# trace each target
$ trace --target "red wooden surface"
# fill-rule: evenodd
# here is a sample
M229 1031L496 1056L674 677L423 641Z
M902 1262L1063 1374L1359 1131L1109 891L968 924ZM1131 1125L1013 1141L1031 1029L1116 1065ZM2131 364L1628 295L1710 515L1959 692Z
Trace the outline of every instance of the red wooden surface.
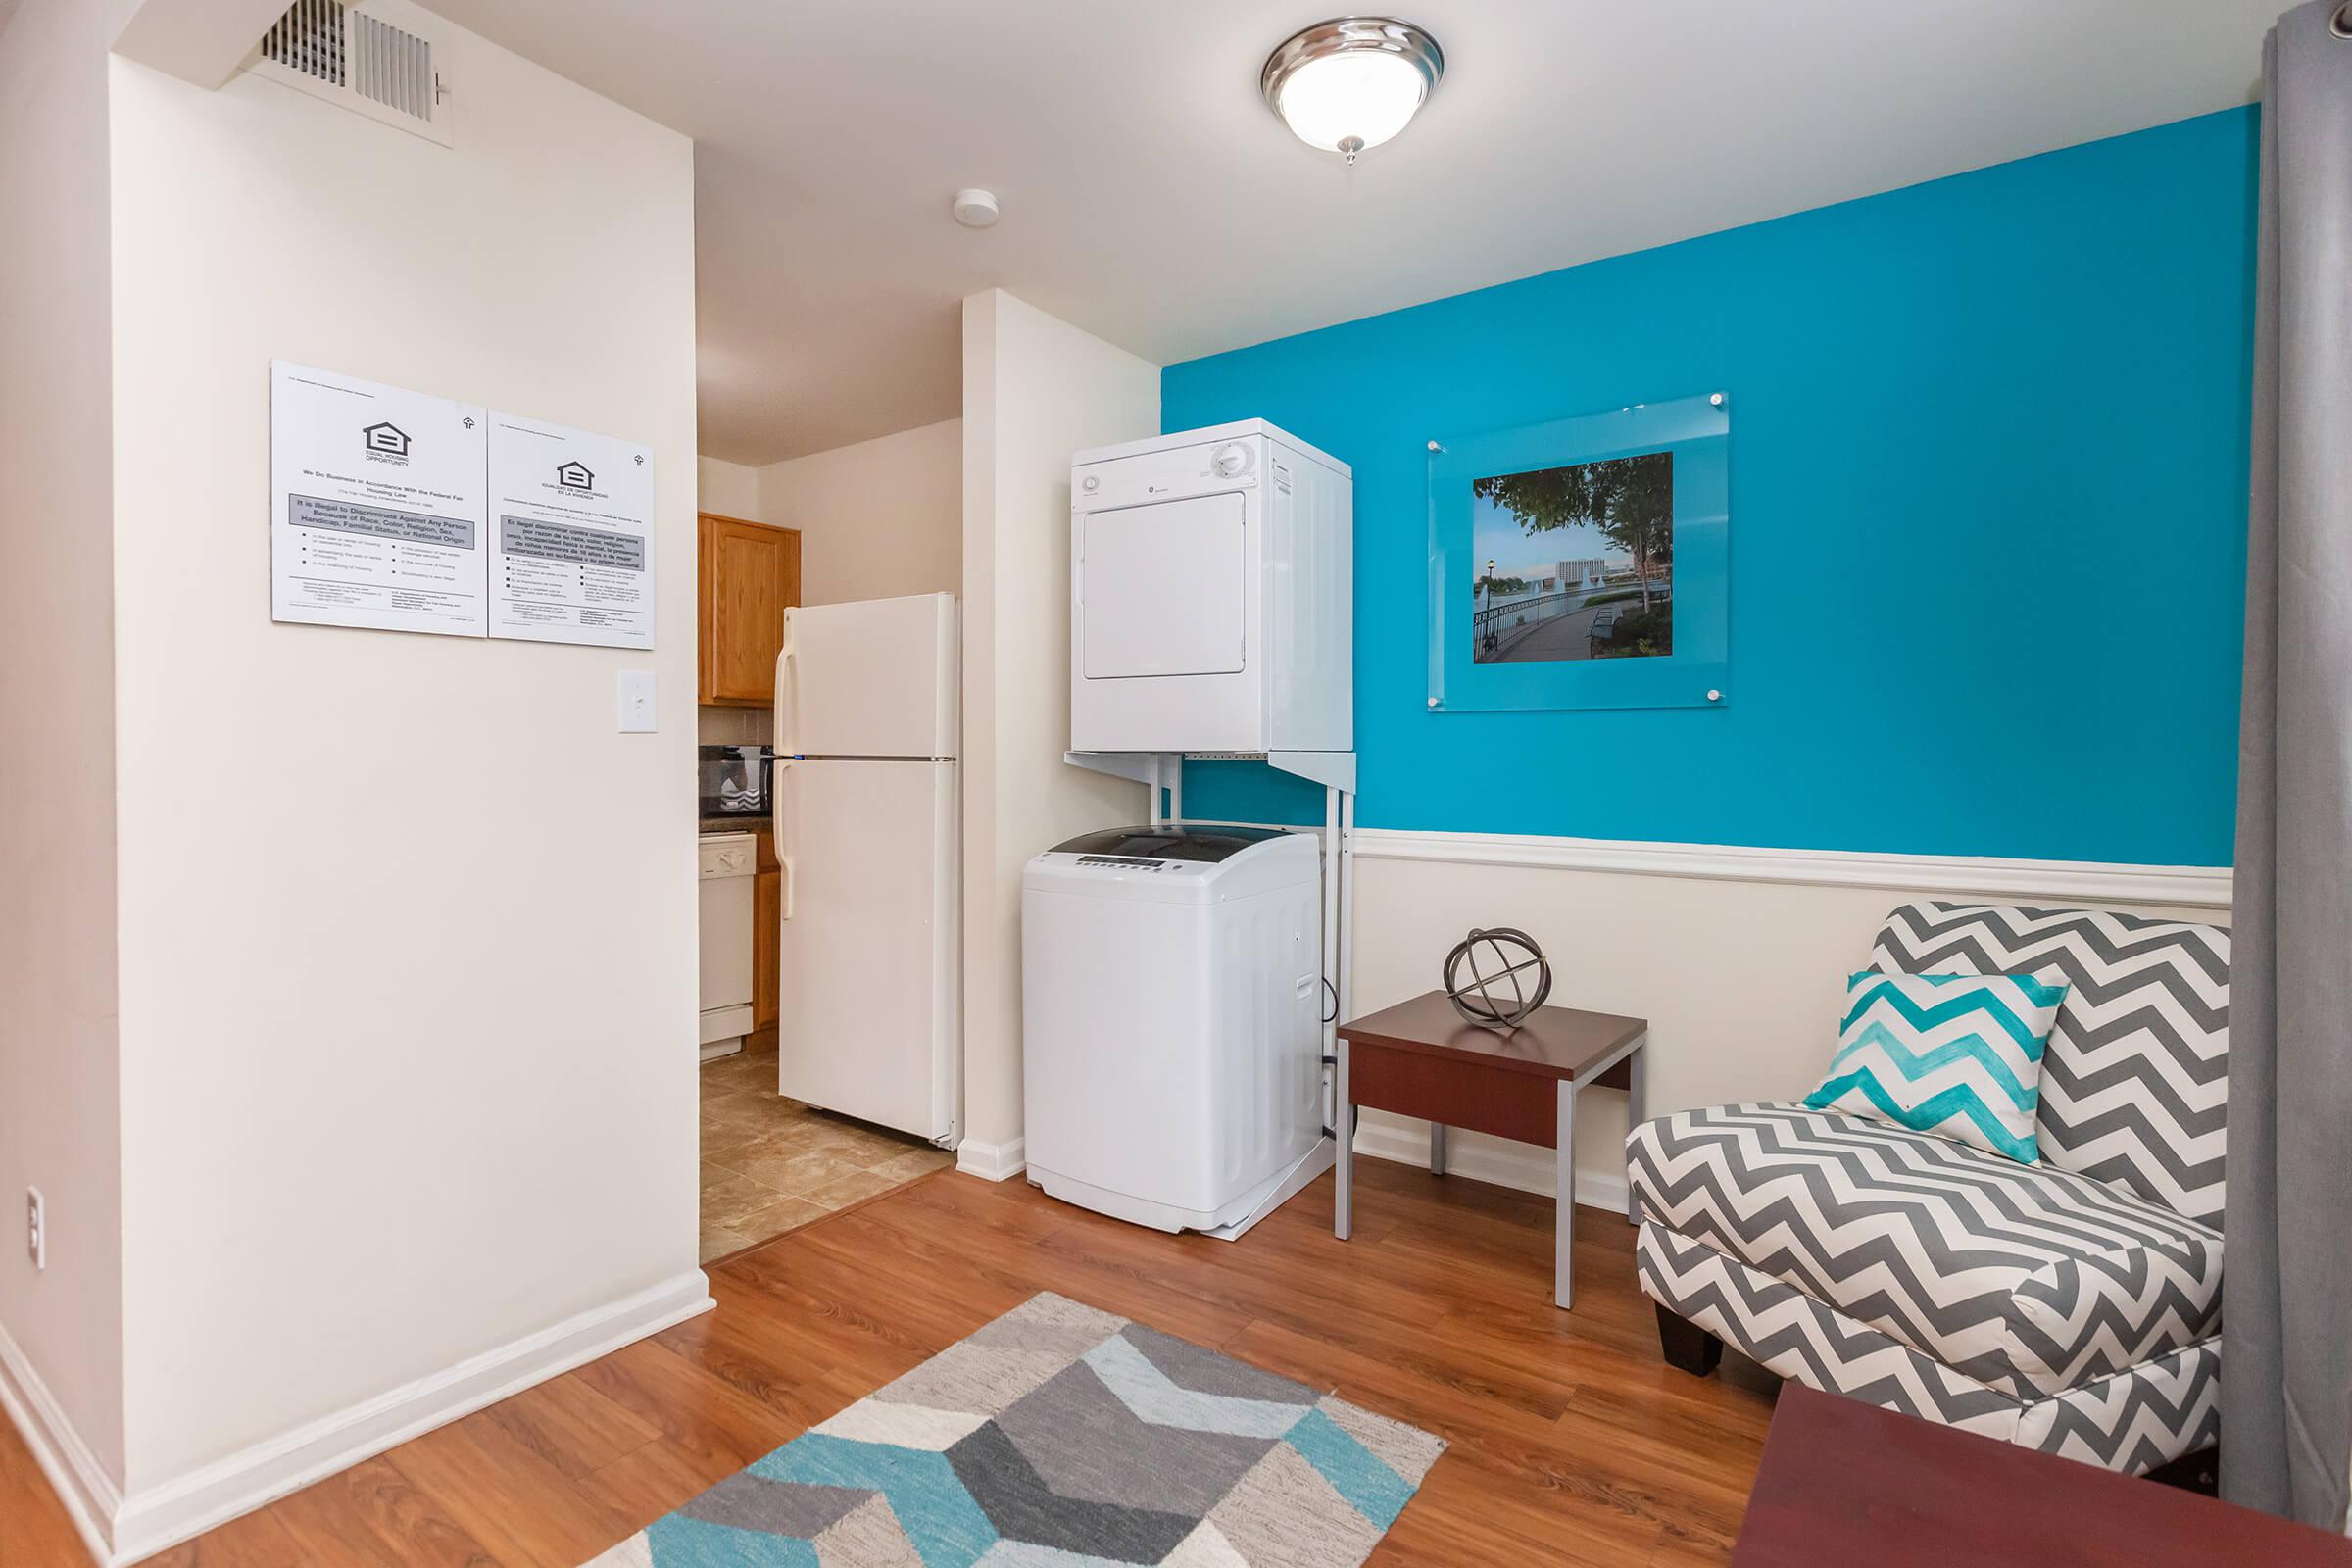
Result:
M1469 1023L1456 1013L1444 991L1433 991L1361 1018L1343 1023L1336 1032L1353 1045L1370 1044L1548 1080L1584 1079L1608 1055L1647 1030L1645 1020L1554 1006L1540 1007L1509 1035ZM1605 1076L1595 1082L1622 1082Z
M2264 1564L2268 1568L2352 1564L2351 1541L2174 1488L2131 1478L1789 1384L1782 1392L1733 1561L1734 1568L1814 1568L1846 1563L1894 1568L1913 1565L2000 1564L2007 1568L2146 1568L2150 1565Z
M1349 1046L1348 1099L1352 1103L1547 1148L1556 1144L1556 1080L1535 1078L1524 1072L1499 1069L1467 1056L1449 1057L1401 1051L1388 1045L1351 1039Z

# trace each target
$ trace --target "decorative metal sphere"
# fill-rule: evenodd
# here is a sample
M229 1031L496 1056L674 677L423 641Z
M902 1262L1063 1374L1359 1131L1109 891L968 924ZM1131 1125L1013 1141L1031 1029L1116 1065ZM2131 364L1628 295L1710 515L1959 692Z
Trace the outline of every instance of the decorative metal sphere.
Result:
M1464 1018L1477 1025L1509 1033L1546 1000L1552 981L1551 970L1539 945L1524 932L1513 928L1473 929L1449 953L1444 964L1444 985L1451 1004ZM1506 980L1509 995L1500 994ZM1459 972L1467 967L1467 983Z

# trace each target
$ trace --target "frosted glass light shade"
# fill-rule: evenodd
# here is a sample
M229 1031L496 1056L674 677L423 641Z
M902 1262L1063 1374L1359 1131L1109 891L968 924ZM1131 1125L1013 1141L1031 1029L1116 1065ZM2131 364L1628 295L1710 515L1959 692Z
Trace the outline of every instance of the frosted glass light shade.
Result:
M1276 108L1295 134L1310 145L1328 151L1341 151L1352 137L1356 151L1384 144L1403 129L1426 99L1427 86L1419 69L1399 55L1367 51L1333 55L1301 64L1283 85Z
M1317 24L1286 40L1266 61L1259 85L1267 103L1300 139L1319 149L1344 153L1351 163L1362 150L1389 142L1408 124L1444 73L1444 58L1434 39L1413 24L1383 17L1348 17Z

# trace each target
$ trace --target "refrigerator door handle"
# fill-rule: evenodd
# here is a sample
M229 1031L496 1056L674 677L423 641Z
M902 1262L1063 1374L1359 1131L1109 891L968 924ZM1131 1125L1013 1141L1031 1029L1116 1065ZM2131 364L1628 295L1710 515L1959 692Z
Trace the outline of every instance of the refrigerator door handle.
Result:
M796 765L798 758L775 754L771 759L770 801L771 834L775 853L784 880L781 918L788 920L792 917L795 882L793 858L784 853L786 842L784 812L783 775Z
M772 747L770 760L769 808L772 846L784 880L781 918L789 921L793 912L793 898L796 881L792 857L783 853L786 843L784 815L784 777L800 760L782 747ZM792 617L788 608L785 622L785 641L778 660L777 684L777 733L781 735L786 691L785 680L793 654L791 637Z

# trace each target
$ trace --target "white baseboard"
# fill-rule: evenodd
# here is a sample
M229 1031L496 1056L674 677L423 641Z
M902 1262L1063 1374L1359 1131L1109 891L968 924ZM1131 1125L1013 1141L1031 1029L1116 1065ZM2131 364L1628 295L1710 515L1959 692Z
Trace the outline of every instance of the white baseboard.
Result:
M707 1277L697 1268L507 1344L266 1441L164 1484L121 1496L91 1461L98 1487L75 1483L80 1462L59 1463L58 1452L88 1454L52 1405L4 1334L0 1343L0 1396L52 1480L101 1568L136 1562L414 1438L712 1307ZM29 1388L30 1422L17 1403Z
M121 1506L121 1491L80 1436L12 1337L0 1326L0 1408L22 1436L94 1559L104 1565L116 1560L109 1544L108 1531Z
M1457 1132L1449 1145L1449 1169L1462 1177L1543 1196L1554 1194L1553 1158L1548 1151ZM1359 1122L1354 1150L1364 1156L1427 1167L1429 1147L1426 1125ZM992 1181L1005 1181L1025 1171L1025 1140L1017 1138L1001 1146L965 1140L957 1149L957 1170ZM1627 1193L1623 1172L1579 1170L1577 1195L1580 1205L1626 1212Z
M1546 1197L1555 1196L1554 1158L1550 1151L1456 1130L1448 1140L1448 1174ZM1353 1149L1360 1155L1427 1168L1430 1155L1427 1124L1359 1120ZM1577 1204L1623 1214L1628 1210L1628 1189L1622 1170L1585 1170L1580 1162L1576 1185Z
M1356 828L1348 843L1357 858L1596 871L1710 879L1864 887L1918 893L2046 900L2060 903L2133 904L2228 909L2233 877L2230 866L2183 866L1784 849L1557 837Z
M1463 1177L1549 1197L1554 1189L1553 1160L1548 1151L1457 1132L1449 1147L1449 1169ZM1360 1155L1427 1167L1429 1146L1426 1127L1365 1122L1358 1126L1355 1148ZM992 1181L1005 1181L1025 1171L1025 1140L1017 1138L1001 1146L965 1140L957 1149L957 1170ZM1578 1203L1624 1213L1628 1200L1622 1172L1579 1170Z
M988 1144L966 1139L957 1148L956 1167L959 1171L999 1183L1020 1174L1025 1168L1025 1138L1017 1137L1004 1144Z

